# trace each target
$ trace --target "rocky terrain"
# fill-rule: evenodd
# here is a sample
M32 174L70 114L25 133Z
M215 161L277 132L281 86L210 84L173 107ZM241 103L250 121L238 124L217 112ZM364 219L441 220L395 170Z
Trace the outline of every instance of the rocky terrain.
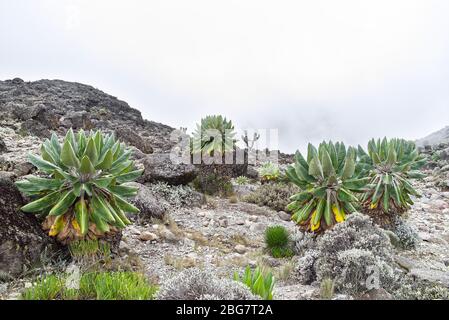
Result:
M425 137L417 140L416 143L419 146L423 146L421 147L428 146L435 146L441 143L448 143L449 141L449 126L446 127Z
M119 258L132 260L132 264L154 282L163 283L184 269L195 268L210 269L221 277L230 278L234 271L241 271L247 266L262 265L271 268L276 278L275 299L320 299L320 281L300 281L304 265L303 246L305 237L291 220L288 213L245 202L243 196L261 187L254 179L243 185L234 184L235 195L231 197L207 196L194 190L192 182L200 169L192 165L173 164L166 153L173 145L169 135L174 129L164 125L142 119L141 113L127 104L90 86L56 80L30 82L14 79L0 82L0 276L17 280L2 283L0 278L0 298L16 299L21 289L32 281L28 275L32 270L42 268L44 246L49 256L62 250L41 229L37 220L16 210L27 200L14 188L12 182L35 171L26 158L28 152L37 152L44 138L54 131L62 136L68 128L83 129L101 128L105 131L114 131L119 138L133 147L135 161L146 171L135 184L140 190L133 202L142 212L133 218L134 224L124 230L117 252ZM449 161L447 144L423 148L429 159L426 169L427 178L414 184L423 197L418 198L405 219L407 227L399 228L404 234L390 235L392 244L390 250L393 267L414 281L436 284L449 288L449 191L445 190L444 183L448 184ZM292 258L275 259L265 252L264 236L266 227L281 224L291 233L292 240L298 254ZM379 290L364 297L369 299L394 298L392 294ZM351 294L339 294L336 299L352 299ZM284 155L282 159L291 159L290 155ZM408 249L402 245L410 241ZM252 166L248 171L255 172Z

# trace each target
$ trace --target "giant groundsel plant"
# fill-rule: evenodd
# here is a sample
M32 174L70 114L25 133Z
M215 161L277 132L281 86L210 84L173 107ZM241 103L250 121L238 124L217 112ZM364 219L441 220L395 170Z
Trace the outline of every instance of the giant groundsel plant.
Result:
M213 153L218 153L222 154L226 152L234 152L235 137L234 124L233 126L232 121L228 120L220 115L214 115L212 116L207 116L201 119L201 123L198 124L193 136L193 144L192 153L201 153L210 155Z
M403 139L386 139L370 140L368 144L368 154L359 145L358 152L359 162L357 171L359 176L369 176L370 180L367 192L365 192L362 198L362 202L367 206L369 210L379 210L385 213L401 213L407 210L413 203L411 196L419 197L419 193L412 186L410 179L418 178L422 178L423 174L418 170L424 165L426 161L424 157L420 155L414 143Z
M347 149L343 143L324 142L319 145L318 150L310 143L306 160L299 151L296 152L294 164L287 169L286 174L290 181L297 185L301 191L291 197L292 202L288 206L288 210L293 212L292 219L310 231L318 232L331 227L336 223L344 221L347 214L354 212L358 203L358 199L355 193L362 192L369 178L354 178L356 163L356 151L351 147Z
M141 175L143 170L137 170L130 159L131 151L126 149L124 145L115 139L114 134L103 134L99 131L86 134L82 129L76 134L70 129L67 133L61 146L56 135L52 134L51 139L46 139L41 147L41 156L30 154L29 161L37 167L41 176L29 176L24 180L16 182L19 189L34 200L22 207L22 211L38 214L45 217L44 228L49 230L49 235L57 237L59 241L66 243L76 239L88 238L93 239L100 237L106 233L113 232L130 224L125 212L137 213L138 209L124 199L137 195L137 188L122 184L134 180Z

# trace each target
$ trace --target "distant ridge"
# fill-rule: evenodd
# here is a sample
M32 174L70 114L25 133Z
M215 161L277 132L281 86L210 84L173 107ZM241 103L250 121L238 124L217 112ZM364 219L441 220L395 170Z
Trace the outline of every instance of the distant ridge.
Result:
M437 145L441 143L448 143L449 141L449 126L446 126L446 127L427 136L416 141L417 146L418 146L433 145L431 146Z

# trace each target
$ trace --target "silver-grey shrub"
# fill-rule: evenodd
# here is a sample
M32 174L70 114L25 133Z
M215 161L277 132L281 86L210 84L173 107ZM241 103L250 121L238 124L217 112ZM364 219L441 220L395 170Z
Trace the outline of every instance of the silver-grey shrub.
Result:
M335 287L338 292L354 295L360 295L375 287L377 283L386 290L391 290L395 282L395 273L392 253L393 249L389 238L382 229L374 225L369 217L359 213L352 213L345 222L335 225L333 229L327 231L315 240L315 250L307 250L303 256L298 260L297 275L301 282L309 283L326 279L334 279ZM370 282L370 275L379 281ZM309 245L309 240L302 244L306 247Z
M201 270L197 268L193 268L185 270L163 283L157 296L157 299L162 300L258 300L245 285L236 281L229 279L223 279L219 278L209 270Z

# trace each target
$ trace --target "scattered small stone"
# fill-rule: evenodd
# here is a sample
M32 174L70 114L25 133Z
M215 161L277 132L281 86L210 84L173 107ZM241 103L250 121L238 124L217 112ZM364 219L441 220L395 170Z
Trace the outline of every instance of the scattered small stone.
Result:
M159 234L160 236L165 239L165 240L174 242L178 241L178 239L174 233L169 230L165 228L159 232Z
M243 245L239 244L234 247L234 248L236 252L240 254L244 254L247 250L247 248Z
M408 271L412 270L415 266L417 264L413 261L407 258L400 256L395 256L395 262L401 267Z
M215 218L214 217L214 213L209 211L205 213L204 216L209 219Z
M264 231L266 227L266 225L262 223L255 223L250 226L250 231L257 232Z
M253 222L257 222L258 220L258 216L253 215L249 217L249 220Z
M283 211L279 211L281 212L278 212L278 215L280 219L286 221L290 221L291 219L291 215Z
M131 233L135 235L140 235L141 233L141 231L135 227L133 226L129 226L128 228Z
M158 240L159 238L156 234L146 231L145 231L139 235L139 239L142 241L149 241Z
M195 245L195 241L191 239L187 238L184 238L183 242L184 244L185 245L190 248L193 248Z
M228 225L228 220L225 218L220 218L219 223L220 227L227 227Z

